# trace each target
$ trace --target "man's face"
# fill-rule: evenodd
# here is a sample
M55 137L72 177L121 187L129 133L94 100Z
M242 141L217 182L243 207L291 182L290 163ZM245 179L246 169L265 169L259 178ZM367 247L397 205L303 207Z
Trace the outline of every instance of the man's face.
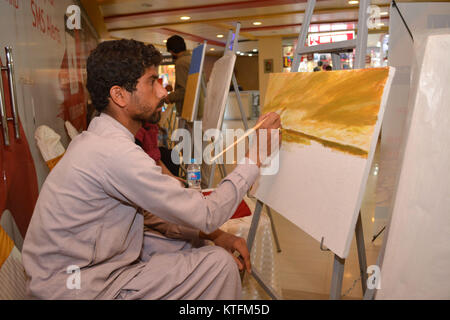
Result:
M161 110L164 104L164 101L162 101L153 114L148 121L149 123L156 124L161 120Z
M142 121L148 121L157 119L163 106L165 97L167 96L167 92L159 82L158 79L158 74L156 68L153 66L148 68L142 77L138 81L135 91L132 92L131 97L131 102L128 109L133 120Z

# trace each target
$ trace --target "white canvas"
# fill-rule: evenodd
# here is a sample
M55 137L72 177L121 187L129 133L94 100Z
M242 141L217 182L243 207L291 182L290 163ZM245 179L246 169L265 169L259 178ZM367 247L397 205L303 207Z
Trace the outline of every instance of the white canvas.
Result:
M436 29L445 28L450 32L450 3L436 2L432 4L425 2L402 2L397 4L415 40L413 42L397 10L391 6L389 17L389 65L397 68L386 107L386 112L384 117L377 163L379 168L379 173L377 178L375 220L371 234L376 235L389 222L389 215L392 205L394 190L400 173L400 145L406 131L406 117L409 111L408 98L411 88L411 70L413 62L414 42L417 43L420 34L432 34Z
M390 224L388 228L384 257L382 262L380 283L381 289L376 292L376 299L450 299L450 132L450 63L447 56L450 51L450 34L429 36L427 41L420 39L415 43L425 47L416 51L417 62L412 71L414 76L411 86L409 113L406 126L407 134L402 145L403 154L400 174L394 198Z
M207 85L207 91L203 115L202 124L203 130L205 131L209 129L217 129L222 122L224 114L227 99L230 87L236 56L233 52L229 51L225 53L225 55L215 62Z
M323 245L342 258L346 258L348 254L364 192L383 117L387 97L394 72L391 67L384 89L372 136L367 158L357 157L325 148L313 140L310 146L304 147L289 143L281 145L279 171L276 175L260 176L252 191L257 198L281 214L310 235L319 242L323 239Z

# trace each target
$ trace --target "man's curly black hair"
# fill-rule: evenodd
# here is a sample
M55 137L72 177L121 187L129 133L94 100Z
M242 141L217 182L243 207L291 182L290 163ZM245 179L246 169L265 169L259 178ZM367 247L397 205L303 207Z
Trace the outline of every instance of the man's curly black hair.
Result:
M116 85L124 88L130 92L136 91L136 86L139 78L144 75L146 69L152 66L158 66L162 59L161 53L152 45L147 45L139 41L122 39L118 40L102 42L91 53L87 61L87 88L90 94L93 105L100 112L104 110L109 104L110 88Z

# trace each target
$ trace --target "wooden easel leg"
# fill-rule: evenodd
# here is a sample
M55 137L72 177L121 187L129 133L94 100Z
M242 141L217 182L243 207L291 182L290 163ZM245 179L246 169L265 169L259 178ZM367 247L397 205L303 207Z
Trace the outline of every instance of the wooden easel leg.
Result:
M213 163L211 166L211 170L209 180L209 184L208 182L209 188L212 188L214 181L215 171L216 167L216 163Z
M172 133L173 125L172 127L173 121L173 117L174 113L172 108L171 110L171 112L168 122L168 135L170 136Z
M330 300L340 300L341 298L342 285L344 270L345 263L345 259L343 259L336 255L334 255L333 272L330 291Z
M225 166L225 164L220 164L221 174L222 174L222 178L225 178L227 176L227 172Z
M211 165L211 171L209 181L209 188L213 188L214 179L215 175L216 164L215 163ZM219 170L222 178L226 177L227 173L226 169L224 164L219 164Z
M242 119L244 126L245 131L247 131L249 128L247 120L247 116L243 107L242 101L237 81L234 73L233 72L232 78L232 82L235 92L238 103L238 105L240 109Z
M224 177L223 166L224 165L219 165L218 167L220 174L222 178Z

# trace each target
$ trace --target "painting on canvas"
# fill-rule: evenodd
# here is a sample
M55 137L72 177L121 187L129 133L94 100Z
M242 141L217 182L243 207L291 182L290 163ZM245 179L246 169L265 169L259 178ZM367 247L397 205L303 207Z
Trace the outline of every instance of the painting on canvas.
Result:
M201 75L202 73L206 45L204 44L197 47L193 50L190 67L187 80L182 112L181 117L187 121L192 122L196 119L198 108L198 98L200 94Z
M394 70L387 68L364 69L320 72L279 73L270 75L263 113L286 108L281 117L283 127L278 174L261 176L252 190L256 197L284 216L318 241L323 240L323 244L343 259L347 256L352 238L367 178L381 125L386 100Z
M203 131L210 129L220 129L219 126L222 122L224 114L226 102L229 92L236 56L233 52L229 51L225 53L225 55L215 62L207 85L207 90L203 115L202 124Z

